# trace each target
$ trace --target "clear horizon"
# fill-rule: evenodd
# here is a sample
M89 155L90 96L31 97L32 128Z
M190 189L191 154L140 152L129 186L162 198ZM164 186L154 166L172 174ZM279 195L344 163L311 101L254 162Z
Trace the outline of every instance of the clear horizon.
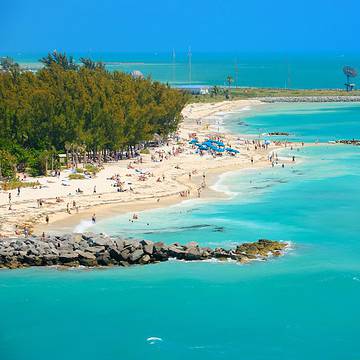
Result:
M360 46L353 39L358 30L358 16L360 4L354 0L348 1L345 12L342 4L334 0L305 1L296 4L283 0L276 0L269 3L263 0L241 3L232 0L222 3L218 0L198 1L194 3L189 0L160 0L150 3L143 0L135 3L119 2L112 0L103 0L100 5L94 0L72 2L67 0L55 4L40 0L35 0L30 3L20 0L15 3L8 2L2 5L1 21L4 35L0 47L0 53L44 53L55 49L68 52L102 52L125 53L142 52L146 53L178 51L186 52L190 45L196 53L209 52L304 53L324 53L334 52L339 54L360 53Z

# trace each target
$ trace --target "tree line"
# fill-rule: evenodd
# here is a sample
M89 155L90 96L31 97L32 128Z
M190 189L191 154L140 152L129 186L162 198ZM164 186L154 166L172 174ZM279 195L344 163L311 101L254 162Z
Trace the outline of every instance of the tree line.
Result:
M187 95L149 78L134 77L121 71L109 72L101 62L95 62L88 58L80 58L81 65L77 64L72 57L68 57L65 53L54 52L41 59L44 67L36 72L22 71L18 65L8 58L3 58L0 63L0 176L13 176L16 171L24 171L27 167L35 175L44 174L50 157L54 159L54 154L71 152L76 159L80 156L100 160L127 151L132 154L136 148L152 140L156 136L165 137L177 130L181 117L181 112L188 99Z

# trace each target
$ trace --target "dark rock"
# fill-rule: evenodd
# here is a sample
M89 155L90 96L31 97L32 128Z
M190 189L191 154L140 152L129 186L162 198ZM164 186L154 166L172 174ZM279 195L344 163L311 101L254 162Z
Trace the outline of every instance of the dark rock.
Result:
M59 263L63 264L67 264L76 263L78 259L78 254L75 252L60 252L59 257Z
M112 264L110 256L108 253L102 253L96 256L96 258L97 264L101 266L108 266Z
M110 247L109 250L109 254L111 258L117 262L123 260L123 257L120 250L119 251L117 247Z

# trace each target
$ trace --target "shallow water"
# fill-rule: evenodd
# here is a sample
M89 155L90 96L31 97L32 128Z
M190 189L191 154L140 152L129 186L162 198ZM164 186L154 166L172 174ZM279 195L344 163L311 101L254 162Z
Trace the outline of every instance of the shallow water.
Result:
M257 359L358 359L360 352L357 344L360 331L360 309L358 305L360 294L360 190L360 148L348 146L331 146L305 147L298 151L285 150L284 155L295 155L300 163L290 166L236 173L221 177L217 186L230 191L232 199L213 202L192 201L165 209L159 209L142 213L138 222L130 223L128 214L100 222L93 229L111 234L124 234L169 242L197 241L202 244L228 246L241 241L252 241L262 237L292 241L293 248L285 257L244 265L229 263L193 263L173 262L127 269L57 271L48 269L32 269L0 272L0 306L1 310L0 351L1 359L97 359L138 359L146 357L152 359L223 359L228 358ZM282 116L285 107L272 105L264 111L241 114L241 118L255 134L260 121L264 128L285 131L283 125L298 137L310 141L315 128L320 139L360 137L360 106L330 106L332 111L317 111L329 107L322 105L286 105L287 119ZM236 117L227 121L232 130L236 130Z

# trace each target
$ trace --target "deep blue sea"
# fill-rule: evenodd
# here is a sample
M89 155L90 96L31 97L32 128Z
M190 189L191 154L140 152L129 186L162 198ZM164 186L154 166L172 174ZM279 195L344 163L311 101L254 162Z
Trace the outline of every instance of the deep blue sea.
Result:
M150 76L156 80L174 85L189 84L226 85L226 78L230 75L234 80L233 86L291 88L344 88L345 78L341 69L346 65L360 69L360 54L345 54L339 53L317 54L264 54L258 53L254 54L232 53L198 53L194 50L192 54L191 74L189 67L188 54L184 52L176 52L174 60L172 52L164 53L90 53L78 53L72 54L76 60L83 56L105 62L108 70L118 70L128 72L139 70L146 76ZM35 68L39 67L39 59L47 53L27 54L16 53L12 54L1 53L0 56L9 55L24 66Z
M0 272L0 356L1 360L84 359L185 359L304 360L355 360L360 359L359 335L360 325L360 148L349 146L326 145L285 151L283 155L296 155L297 165L225 174L215 186L229 193L229 200L206 201L194 200L168 208L141 213L139 222L129 223L129 214L101 221L92 229L112 234L123 234L168 242L182 242L197 241L204 245L227 246L264 237L292 241L293 249L285 257L244 265L229 263L197 263L171 262L148 266L99 270L79 270L31 269ZM224 120L225 125L233 131L257 134L272 131L290 131L292 138L307 141L326 141L341 138L360 138L360 105L290 104L286 105L269 105L259 109L232 115Z

